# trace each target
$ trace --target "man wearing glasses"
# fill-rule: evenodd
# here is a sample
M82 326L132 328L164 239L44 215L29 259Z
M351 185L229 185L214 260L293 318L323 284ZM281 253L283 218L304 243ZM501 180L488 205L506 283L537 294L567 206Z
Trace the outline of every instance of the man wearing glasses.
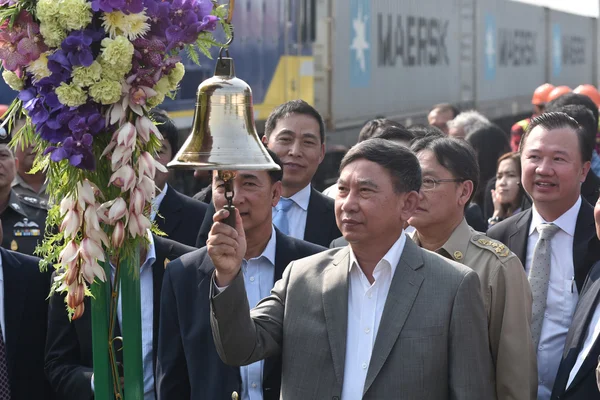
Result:
M419 160L423 177L418 208L408 222L416 229L411 238L422 247L470 267L479 275L488 321L488 332L492 357L496 370L496 393L498 399L535 399L537 391L537 367L530 329L532 297L531 290L521 262L506 246L472 229L465 220L464 213L476 189L479 177L479 170L473 150L466 142L444 137L432 137L419 140L411 146Z

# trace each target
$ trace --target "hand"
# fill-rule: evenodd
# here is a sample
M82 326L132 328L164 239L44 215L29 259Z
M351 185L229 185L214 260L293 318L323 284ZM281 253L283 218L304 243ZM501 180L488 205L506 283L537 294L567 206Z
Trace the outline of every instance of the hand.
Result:
M491 189L491 195L493 203L494 208L493 217L495 217L504 218L506 213L506 209L505 205L501 202L500 195L493 189Z
M237 209L235 209L236 217L236 229L222 222L230 213L224 209L216 212L213 218L214 223L209 234L207 242L207 251L216 268L215 276L216 284L221 287L228 286L238 274L246 251L246 243L245 234L243 228L243 222Z

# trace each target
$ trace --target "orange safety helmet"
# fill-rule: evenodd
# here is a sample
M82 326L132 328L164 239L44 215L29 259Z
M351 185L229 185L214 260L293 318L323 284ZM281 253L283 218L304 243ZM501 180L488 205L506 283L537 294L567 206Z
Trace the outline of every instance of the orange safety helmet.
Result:
M556 86L549 94L547 99L547 103L565 94L572 92L572 89L567 86Z
M600 107L600 93L595 86L588 84L578 86L575 90L574 88L573 93L584 95L588 97L595 103L597 107Z
M555 87L552 84L546 83L536 88L533 94L532 100L532 104L535 105L541 105L546 104L549 100L548 101L548 96L552 91Z
M9 107L8 105L0 104L0 118L2 118L8 109Z

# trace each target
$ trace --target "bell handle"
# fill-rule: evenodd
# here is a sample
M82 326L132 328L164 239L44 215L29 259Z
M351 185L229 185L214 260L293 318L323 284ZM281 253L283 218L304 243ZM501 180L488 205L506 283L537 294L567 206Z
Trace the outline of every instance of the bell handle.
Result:
M225 21L227 24L231 24L231 23L233 16L235 5L235 0L229 0L228 13L228 15Z
M229 212L229 214L226 218L221 221L222 222L230 226L235 229L236 227L236 210L235 206L231 205L225 205L223 208Z

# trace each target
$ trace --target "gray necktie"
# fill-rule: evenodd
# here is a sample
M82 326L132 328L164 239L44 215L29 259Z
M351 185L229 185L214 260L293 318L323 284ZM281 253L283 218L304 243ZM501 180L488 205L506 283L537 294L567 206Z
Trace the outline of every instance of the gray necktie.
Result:
M533 297L532 318L531 331L536 350L539 343L546 306L551 264L551 238L561 229L557 226L551 223L538 226L539 238L534 249L532 262L528 277L532 292Z

